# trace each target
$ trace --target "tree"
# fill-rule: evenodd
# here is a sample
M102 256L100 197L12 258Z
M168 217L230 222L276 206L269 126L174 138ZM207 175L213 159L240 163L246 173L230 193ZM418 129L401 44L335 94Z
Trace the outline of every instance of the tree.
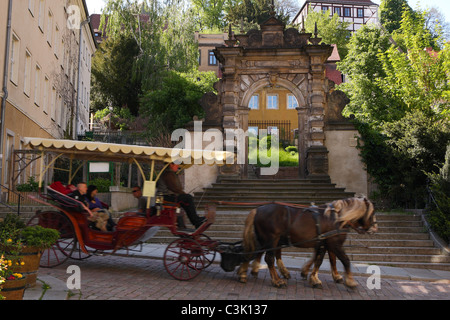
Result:
M437 43L425 25L424 14L419 12L415 13L405 10L399 27L394 33L402 48L389 43L389 34L373 26L361 28L352 38L349 45L349 54L337 67L348 75L349 82L338 87L350 96L351 102L345 109L345 114L355 114L355 123L364 143L359 146L362 158L366 165L368 172L378 185L380 196L390 202L391 206L412 207L423 207L426 196L426 175L436 172L443 161L446 147L450 138L449 104L450 64L450 48L448 44L435 50L430 50L433 43Z
M151 89L160 82L160 77L166 70L174 70L185 72L198 66L198 46L194 36L196 20L192 9L185 0L173 1L162 4L157 0L108 0L104 7L100 29L104 29L107 16L108 20L106 27L106 32L110 38L116 38L121 35L134 38L139 50L133 72L135 77L141 79L143 91Z
M136 58L139 53L139 49L137 44L133 37L122 35L115 38L109 38L101 44L92 62L92 97L91 110L96 111L109 107L128 108L133 116L137 116L139 111L139 96L141 93L141 83L140 78L133 75L133 71Z
M336 44L341 58L341 60L345 58L348 52L347 46L351 36L351 31L348 30L349 22L341 21L340 17L335 13L330 19L330 12L329 10L325 13L313 11L311 8L307 17L305 21L305 28L306 32L313 33L315 32L315 26L317 22L318 37L322 38L322 42L328 44Z
M261 24L270 17L272 12L271 1L265 0L226 0L225 7L224 7L226 19L228 23L232 23L236 25L240 25L242 21L246 20L249 23ZM276 13L275 17L287 24L289 19L289 16L287 12L288 5L282 6L283 2L275 2L274 9Z
M212 30L218 29L219 30L223 30L227 22L224 19L225 14L224 11L225 4L225 0L192 0L192 4L198 14L199 20L198 24L199 24L201 30L207 29Z
M351 38L348 45L348 55L337 64L340 71L345 74L348 81L340 85L339 89L345 92L350 99L350 103L345 107L344 114L348 116L352 113L358 121L377 123L385 120L384 117L390 114L384 109L388 108L389 104L375 80L385 76L382 64L378 57L379 52L384 52L390 47L389 36L381 29L373 25L363 25Z
M203 109L198 102L205 93L214 91L213 84L218 80L214 72L203 72L195 71L188 73L182 73L173 71L169 71L164 74L160 86L155 90L145 92L142 98L141 105L141 113L149 119L148 126L149 136L154 137L162 133L169 134L174 130L178 128L182 128L196 116L200 118L203 116Z
M379 86L385 95L391 98L391 107L395 105L397 119L410 110L420 110L431 116L436 115L450 115L450 102L446 97L450 91L450 71L448 67L449 45L445 46L440 52L432 50L434 39L430 32L425 25L424 13L417 13L413 15L409 10L405 10L399 31L406 50L405 52L399 51L395 46L391 46L385 53L380 53L379 58L386 76L377 79Z
M390 33L400 28L400 26L404 9L412 11L411 7L408 4L406 0L382 0L379 9L380 21L386 30Z

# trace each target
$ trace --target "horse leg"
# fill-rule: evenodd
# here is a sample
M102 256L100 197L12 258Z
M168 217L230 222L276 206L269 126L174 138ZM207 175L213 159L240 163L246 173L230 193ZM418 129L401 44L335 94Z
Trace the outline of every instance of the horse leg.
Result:
M255 279L258 275L260 264L260 263L263 253L259 253L261 254L258 254L257 258L252 262L251 275L255 277Z
M322 245L320 245L316 250L314 265L314 267L311 273L309 281L313 288L322 288L322 283L318 277L318 272L323 260L326 250L326 248Z
M248 282L247 281L247 273L248 267L250 262L248 262L246 261L241 264L237 272L239 278L239 282L244 283Z
M329 249L328 252L331 269L331 272L333 279L335 283L343 283L343 277L338 273L336 265L336 255L332 252Z
M285 266L281 258L281 249L277 250L275 251L276 261L278 268L285 279L290 279L291 277L289 272Z
M310 260L307 261L303 266L301 271L301 275L303 279L307 279L309 271L314 261L316 256L316 252L314 252L314 253Z
M267 251L265 257L265 262L267 263L268 267L271 277L272 281L272 285L278 288L279 288L286 285L286 282L280 278L275 268L274 263L274 253L271 251Z
M336 255L337 256L344 266L346 277L344 281L344 284L348 287L353 288L357 286L357 282L353 279L353 276L351 270L351 265L350 260L343 250L342 245L336 245L333 250Z

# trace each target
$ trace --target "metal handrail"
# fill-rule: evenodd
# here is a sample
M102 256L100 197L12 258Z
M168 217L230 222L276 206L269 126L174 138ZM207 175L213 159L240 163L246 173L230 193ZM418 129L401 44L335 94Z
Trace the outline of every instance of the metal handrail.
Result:
M0 187L2 190L5 189L9 192L10 192L18 196L17 213L19 215L20 215L21 199L24 198L21 194L16 192L5 186L1 184L0 183ZM15 209L6 203L2 201L1 197L0 196L0 205L2 205L9 208L10 209L14 211ZM0 194L2 193L1 191Z

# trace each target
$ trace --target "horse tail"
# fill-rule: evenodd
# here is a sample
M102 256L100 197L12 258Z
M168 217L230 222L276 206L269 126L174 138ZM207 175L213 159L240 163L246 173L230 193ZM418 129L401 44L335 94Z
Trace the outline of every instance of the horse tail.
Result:
M254 222L255 216L257 212L257 209L253 209L249 214L246 219L245 224L243 240L243 244L245 252L251 252L256 250L256 237L254 229Z

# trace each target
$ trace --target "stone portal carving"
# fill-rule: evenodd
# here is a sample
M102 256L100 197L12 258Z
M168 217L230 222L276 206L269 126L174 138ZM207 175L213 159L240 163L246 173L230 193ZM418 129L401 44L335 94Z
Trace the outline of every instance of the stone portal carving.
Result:
M325 76L325 62L332 52L332 46L323 44L319 46L320 39L310 33L299 32L296 28L286 29L284 24L272 15L269 19L260 25L260 30L251 30L245 34L233 35L229 31L229 38L224 46L218 47L213 51L221 65L222 77L218 86L219 101L214 100L212 96L207 95L203 100L205 107L211 106L212 110L207 112L206 118L217 122L217 113L221 111L221 123L223 130L241 128L246 130L248 126L248 104L252 95L258 90L267 86L281 86L291 91L299 103L298 116L299 143L300 147L299 158L299 177L305 177L309 175L326 175L328 171L327 151L324 145L324 121L327 99L327 80ZM248 166L235 167L233 172L226 174L244 175Z

